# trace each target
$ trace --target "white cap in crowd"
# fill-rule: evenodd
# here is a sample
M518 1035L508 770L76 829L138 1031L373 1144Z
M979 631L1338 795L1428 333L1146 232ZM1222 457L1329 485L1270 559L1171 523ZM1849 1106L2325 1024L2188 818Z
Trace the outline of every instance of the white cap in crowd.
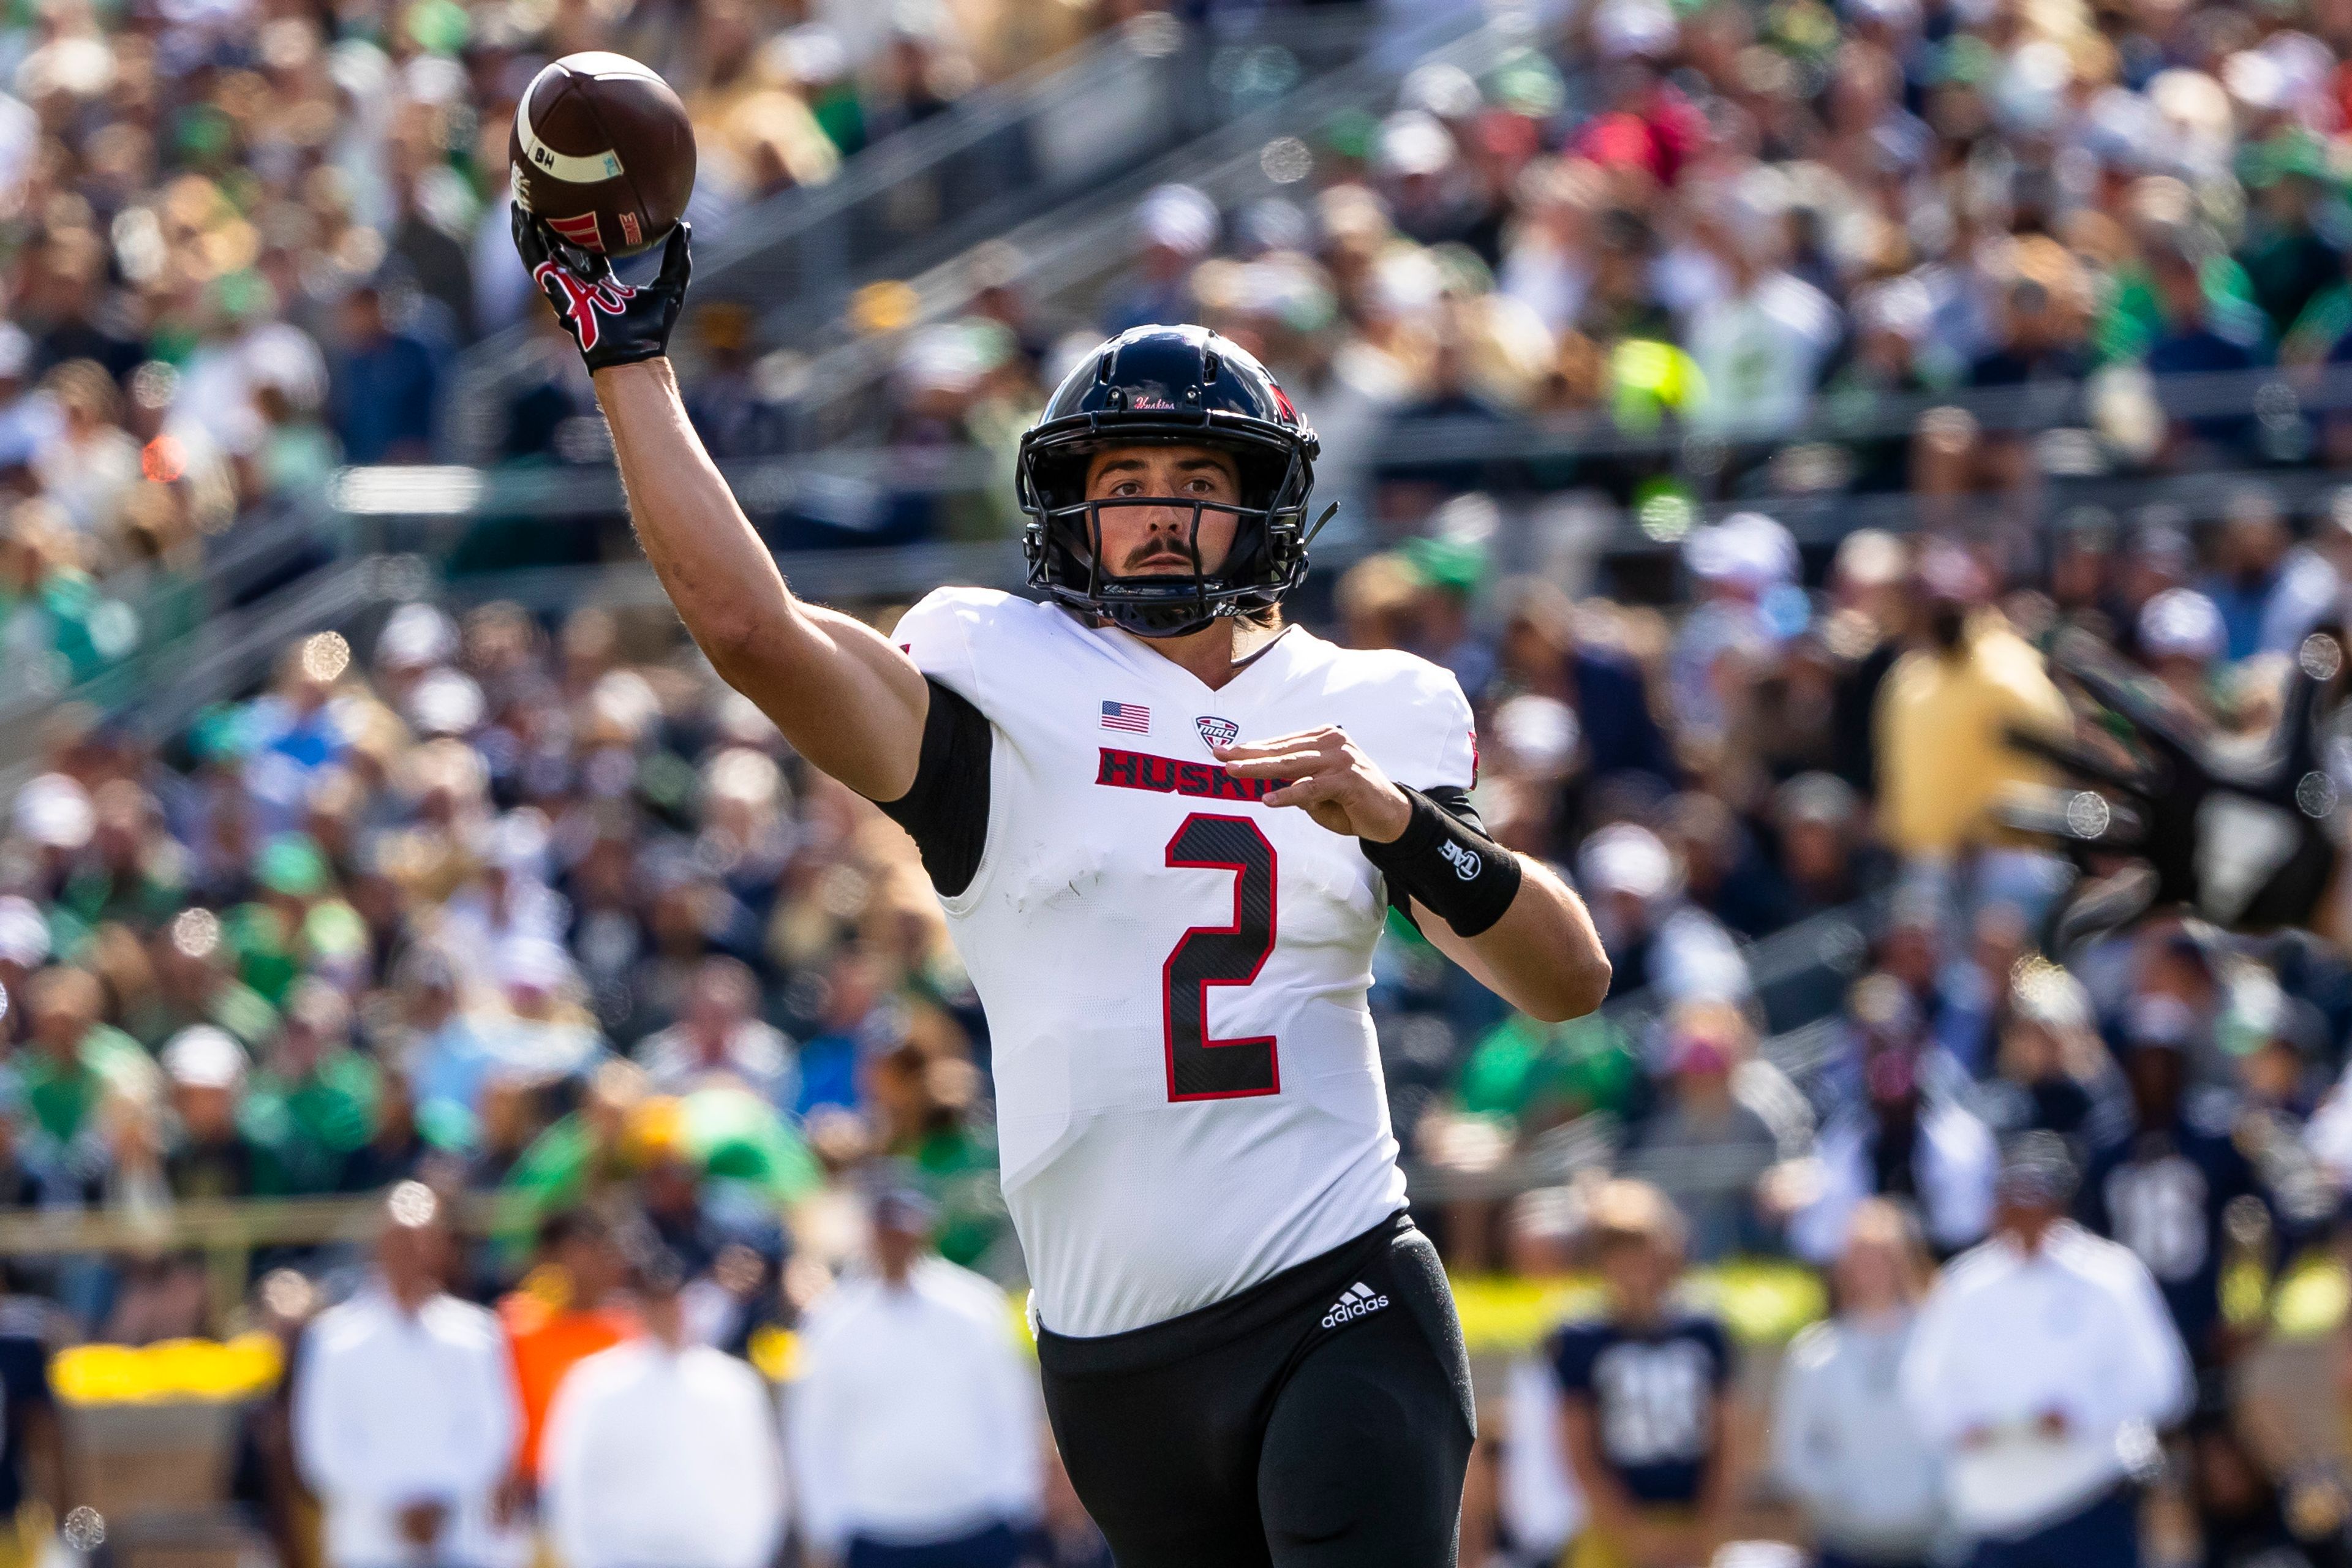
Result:
M14 803L13 822L16 834L43 847L68 850L79 849L90 840L94 827L94 814L88 792L73 778L59 773L47 773L32 779L20 789Z
M1742 512L1717 523L1695 529L1683 543L1683 560L1693 576L1703 582L1730 584L1756 592L1795 580L1801 563L1793 538L1783 525L1758 512Z
M47 925L37 906L22 896L0 897L0 961L28 970L39 967L48 957L51 945Z
M2149 658L2183 658L2207 662L2220 656L2226 647L2226 631L2219 610L2210 598L2192 589L2172 588L2154 595L2142 608L2138 623L2138 634L2143 651Z
M1220 226L1218 210L1206 195L1190 185L1174 184L1159 186L1146 196L1136 212L1139 228L1147 242L1186 256L1202 256L1214 245Z
M175 1085L191 1088L233 1089L242 1082L247 1068L246 1052L236 1039L222 1029L210 1025L198 1025L181 1030L167 1041L161 1053L161 1063L167 1077Z
M1601 829L1587 839L1580 851L1578 864L1579 879L1588 893L1607 892L1622 893L1648 902L1672 890L1676 876L1673 857L1664 844L1648 829L1636 824L1622 823Z

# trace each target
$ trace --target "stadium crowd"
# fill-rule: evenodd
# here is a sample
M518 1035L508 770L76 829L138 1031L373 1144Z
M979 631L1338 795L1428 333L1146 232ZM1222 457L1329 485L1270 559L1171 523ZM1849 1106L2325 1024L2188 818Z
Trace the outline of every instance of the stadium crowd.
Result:
M2020 438L2002 389L2058 389L2032 422L2093 428L2095 468L2125 472L2332 465L2347 449L2324 414L2163 416L2143 377L2286 364L2315 392L2352 349L2343 124L2352 18L2330 4L1597 3L1485 79L1424 68L1392 104L1267 158L1289 195L1232 212L1175 186L1140 206L1140 259L1082 331L1197 317L1261 352L1349 465L1385 451L1370 552L1338 574L1324 633L1438 659L1473 696L1486 752L1475 804L1498 839L1556 864L1593 905L1618 978L1606 1016L1553 1028L1512 1016L1398 922L1375 968L1382 1058L1422 1218L1459 1273L1601 1280L1600 1307L1489 1387L1467 1560L1682 1568L1766 1516L1835 1564L2132 1563L2141 1482L2157 1479L2147 1552L2168 1563L2344 1563L2343 1476L2270 1441L2246 1391L2272 1281L2332 1233L2352 1178L2352 978L2338 902L2307 932L2249 940L2177 914L2061 952L2041 946L2064 866L1993 819L2002 791L2046 777L2002 736L2068 714L2039 654L2069 629L2103 638L2181 710L2252 745L2275 726L2290 661L2352 590L2352 496L2310 507L2250 472L2210 521L2166 507L1908 539L1864 529L1810 560L1771 511L1801 491L2016 496L2084 448ZM761 1568L787 1531L811 1562L1099 1562L1036 1426L1002 1286L1020 1279L994 1180L986 1026L905 836L799 760L655 617L418 604L289 646L267 691L209 711L161 751L95 711L58 710L0 830L0 1208L152 1215L214 1198L386 1194L376 1247L263 1246L238 1293L196 1256L92 1253L10 1265L57 1336L143 1345L255 1323L299 1346L290 1389L256 1412L238 1495L289 1561L351 1568L521 1561L530 1521L568 1565ZM1079 26L1084 8L662 7L95 7L57 0L0 28L0 262L1 668L56 685L95 672L189 606L202 542L320 489L336 465L434 454L451 352L525 308L497 198L506 113L538 58L588 46L640 54L686 91L706 155L705 231ZM1511 576L1485 466L1414 461L1395 429L1525 417L1633 442L1502 480L1656 501L1674 432L1722 437L1713 487L1758 509L1679 532L1669 594L1622 595L1591 555ZM1008 445L1079 325L1007 289L905 342L882 436L898 444ZM1822 1269L1834 1310L1770 1369L1676 1281L1761 1258ZM40 1356L0 1312L7 1408L41 1405ZM740 321L695 317L707 362L740 370ZM739 375L696 405L708 429L745 428ZM41 1479L17 1440L0 1452L0 1505ZM746 1363L789 1384L781 1430Z
M2043 469L2078 474L2336 461L2345 446L2328 370L2346 358L2343 22L2323 6L1868 3L1758 6L1604 0L1546 10L1537 41L1480 75L1438 62L1406 74L1394 98L1265 148L1265 185L1223 196L1171 184L1137 207L1133 268L1097 300L1024 300L1017 287L984 289L965 318L908 331L876 439L998 447L1097 333L1154 320L1204 320L1259 353L1314 416L1339 461L1423 482L1502 473L1532 490L1594 489L1624 505L1687 473L1685 432L1717 442L1702 483L1757 494L2015 489ZM2306 400L2252 411L2250 379L2194 411L2158 379L2251 372L2285 368ZM1528 424L1557 436L1515 462L1448 460L1433 421L1455 438ZM1409 528L1426 509L1427 483L1402 483L1385 508L1391 526Z
M2042 776L2003 730L2067 715L2034 647L2065 626L2099 630L2206 722L2253 736L2273 723L2287 652L2343 602L2352 510L2293 521L2252 489L2207 539L2146 519L2119 537L2070 532L2041 561L1950 540L1851 534L1814 589L1783 529L1755 512L1695 530L1682 549L1695 605L1674 619L1529 580L1478 581L1479 546L1458 533L1359 560L1339 582L1337 637L1424 651L1475 692L1486 760L1475 800L1498 837L1559 865L1592 903L1619 979L1611 1013L1552 1029L1508 1016L1397 922L1376 962L1374 1002L1395 1117L1431 1229L1457 1269L1548 1278L1598 1266L1641 1343L1685 1342L1649 1415L1611 1415L1607 1346L1567 1339L1538 1396L1594 1401L1601 1435L1563 1456L1540 1420L1496 1408L1501 1472L1526 1450L1641 1563L1673 1564L1769 1486L1748 1458L1736 1488L1688 1445L1727 1423L1672 1414L1676 1389L1728 1394L1732 1341L1667 1309L1679 1267L1781 1258L1832 1270L1840 1302L1884 1331L1937 1257L2044 1244L2130 1321L2108 1373L2065 1347L2014 1360L2021 1409L1948 1397L1919 1462L1978 1486L1899 1524L1921 1554L1957 1527L2008 1528L2005 1497L2033 1442L2065 1451L2108 1536L2130 1524L2105 1436L2197 1415L2211 1441L2273 1276L2328 1233L2352 1171L2352 1097L2341 1092L2352 968L2323 936L2242 939L2174 915L2053 956L2035 947L2063 866L1993 820L2002 789ZM1008 1479L1003 1388L968 1365L968 1444L922 1444L935 1405L892 1409L852 1364L824 1405L823 1350L889 1369L940 1354L875 1279L922 1280L940 1335L1015 1331L986 1277L1018 1284L992 1167L985 1028L909 841L869 806L811 771L656 617L583 609L551 624L495 602L459 616L417 602L392 609L362 650L330 631L298 641L264 693L207 712L162 754L91 712L60 711L0 838L0 1149L15 1208L149 1214L205 1198L396 1192L375 1273L402 1289L497 1302L495 1319L447 1302L449 1354L509 1356L520 1452L554 1539L624 1528L571 1517L542 1437L572 1363L632 1336L759 1359L797 1330L808 1399L892 1436L793 1450L805 1542L889 1530L1034 1523L1045 1480ZM258 1321L291 1333L328 1300L294 1363L383 1331L368 1259L347 1249L263 1246L241 1299L193 1255L85 1255L16 1266L84 1335L138 1345ZM334 1451L373 1413L414 1436L401 1363L355 1352L338 1437L306 1436L298 1369L287 1461L327 1499L330 1562L378 1561L338 1533ZM1872 936L1815 963L1813 1003L1759 994L1767 955L1804 942L1826 918ZM954 1472L955 1519L908 1504L908 1479L935 1462ZM496 1199L481 1240L453 1251L436 1208ZM688 1382L736 1421L741 1384L721 1369ZM631 1454L581 1438L591 1474L633 1474ZM1822 1508L1822 1477L1783 1456L1799 1497ZM1997 1379L1955 1363L1945 1385L1982 1394ZM1874 1318L1848 1298L1901 1289ZM864 1300L872 1329L829 1327Z

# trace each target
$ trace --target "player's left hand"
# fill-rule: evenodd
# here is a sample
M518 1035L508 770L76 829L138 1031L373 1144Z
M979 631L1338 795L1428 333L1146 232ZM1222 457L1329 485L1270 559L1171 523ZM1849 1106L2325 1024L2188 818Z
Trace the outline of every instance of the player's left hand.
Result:
M1327 727L1274 739L1211 749L1234 776L1287 780L1286 784L1263 797L1266 806L1302 806L1318 824L1334 832L1383 844L1395 841L1412 821L1412 805L1406 795L1339 727Z

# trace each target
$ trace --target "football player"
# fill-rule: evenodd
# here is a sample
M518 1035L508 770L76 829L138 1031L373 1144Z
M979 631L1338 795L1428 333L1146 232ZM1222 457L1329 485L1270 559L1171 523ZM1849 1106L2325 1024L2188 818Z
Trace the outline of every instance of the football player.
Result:
M1304 577L1316 437L1268 373L1243 348L1195 326L1138 328L1106 343L1066 379L1020 447L1018 480L1034 599L941 588L908 611L891 637L793 595L689 426L665 350L691 269L681 227L655 281L633 289L517 213L517 245L583 350L609 425L640 541L688 627L723 679L756 701L806 759L876 803L913 834L991 1022L1003 1190L1026 1259L1048 1413L1072 1481L1125 1567L1450 1565L1474 1418L1466 1356L1438 1257L1409 1218L1367 1001L1373 949L1391 903L1509 1003L1548 1021L1586 1014L1604 997L1609 968L1584 907L1556 877L1489 839L1466 801L1477 758L1469 705L1447 671L1402 652L1343 649L1283 622L1280 602Z

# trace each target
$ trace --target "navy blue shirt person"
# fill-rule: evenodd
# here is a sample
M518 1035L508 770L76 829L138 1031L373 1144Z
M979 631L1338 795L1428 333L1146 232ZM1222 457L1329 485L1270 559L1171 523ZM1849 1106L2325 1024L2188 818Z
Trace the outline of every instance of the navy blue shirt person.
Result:
M2200 1363L2217 1359L2221 1273L2225 1253L2224 1211L2237 1197L2263 1197L2257 1173L2225 1125L2205 1125L2183 1105L2188 1069L2184 1055L2193 1023L2185 1005L2168 997L2151 996L2136 1003L2126 1022L2124 1065L2136 1111L2133 1131L2095 1153L2087 1167L2079 1199L2080 1216L2087 1226L2125 1245L2147 1266L2158 1286L2183 1342Z
M1591 1519L1571 1561L1582 1568L1658 1562L1706 1563L1723 1540L1730 1496L1724 1443L1726 1393L1734 1364L1729 1341L1718 1321L1675 1300L1675 1288L1682 1268L1681 1221L1664 1194L1646 1183L1618 1179L1606 1184L1592 1201L1591 1228L1609 1303L1602 1317L1562 1327L1548 1346L1560 1394L1564 1446Z
M419 338L391 324L380 289L364 285L348 295L341 310L342 345L333 367L331 404L334 426L347 460L356 464L422 461L429 455L436 433L440 373L432 349Z

